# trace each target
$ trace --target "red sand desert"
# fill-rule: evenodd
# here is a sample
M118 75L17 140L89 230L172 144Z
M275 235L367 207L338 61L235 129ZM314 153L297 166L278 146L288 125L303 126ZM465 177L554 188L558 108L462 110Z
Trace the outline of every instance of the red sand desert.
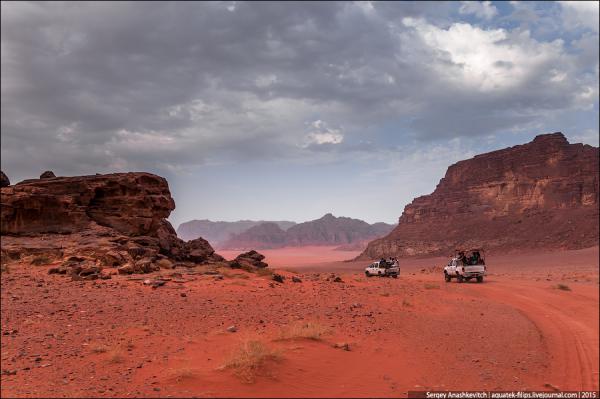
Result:
M202 265L188 271L176 269L157 272L173 277L156 290L142 283L146 276L115 275L109 280L66 282L62 276L47 274L47 267L12 263L9 273L2 273L2 396L39 397L137 397L220 397L243 396L400 397L410 390L465 389L598 390L598 330L599 300L598 247L578 251L545 252L487 257L489 274L483 284L444 282L441 270L446 258L403 260L400 279L366 278L362 272L365 262L337 262L316 266L310 262L335 253L327 248L296 248L303 260L294 263L291 249L267 252L267 259L277 264L287 263L299 273L280 272L287 277L283 284L274 284L270 278L239 270L224 270L222 280L202 272ZM236 350L244 345L262 360L250 368L236 368ZM334 283L329 271L334 271L343 281ZM292 283L291 276L298 276L303 282Z

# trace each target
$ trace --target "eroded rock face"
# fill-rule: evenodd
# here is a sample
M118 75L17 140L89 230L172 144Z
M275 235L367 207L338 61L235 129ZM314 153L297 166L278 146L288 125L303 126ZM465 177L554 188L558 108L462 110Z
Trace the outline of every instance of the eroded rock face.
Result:
M61 257L84 255L96 261L99 266L110 267L122 267L134 273L144 273L160 269L156 263L161 257L181 261L204 263L223 260L204 239L198 239L187 243L178 238L172 226L166 219L175 207L167 182L164 178L148 173L120 173L115 174L69 177L61 177L27 180L12 186L1 188L1 215L2 250L14 258L44 253L59 253Z
M556 248L575 249L598 245L598 211L599 149L588 145L570 144L561 133L538 135L532 142L476 156L451 166L432 194L417 198L405 208L397 227L386 237L371 242L359 258L374 259L386 256L446 255L456 247L477 246L493 251L534 248Z
M148 173L121 173L115 174L28 180L2 189L1 234L61 233L70 233L87 229L93 223L108 227L127 235L143 235L155 233L175 206L165 179Z
M0 171L0 187L6 187L10 185L10 181L9 179L3 171Z

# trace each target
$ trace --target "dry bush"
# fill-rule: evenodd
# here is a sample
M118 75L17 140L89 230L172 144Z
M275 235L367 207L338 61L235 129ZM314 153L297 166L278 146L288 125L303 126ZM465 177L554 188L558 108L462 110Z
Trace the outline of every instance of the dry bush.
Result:
M571 291L571 289L568 285L564 284L557 284L555 288L560 290L567 291Z
M389 297L390 295L390 293L388 292L381 292L380 295L384 297Z
M328 328L324 326L317 323L311 322L305 322L303 323L296 323L289 326L286 329L282 330L278 339L278 340L301 339L307 339L319 341L323 339L323 336L330 332Z
M424 286L425 289L438 289L441 287L437 284L425 283Z
M230 369L234 370L235 375L243 381L247 383L253 383L257 376L270 376L268 369L268 363L281 360L281 356L279 352L270 348L262 342L254 340L249 340L242 343L238 349L232 354L229 360L225 363L224 368Z
M114 364L123 363L125 359L121 351L119 350L114 350L110 352L108 357L107 360L109 363Z
M97 346L93 346L91 349L92 352L95 353L99 354L100 353L105 353L108 351L108 347L107 347L103 345L95 345Z

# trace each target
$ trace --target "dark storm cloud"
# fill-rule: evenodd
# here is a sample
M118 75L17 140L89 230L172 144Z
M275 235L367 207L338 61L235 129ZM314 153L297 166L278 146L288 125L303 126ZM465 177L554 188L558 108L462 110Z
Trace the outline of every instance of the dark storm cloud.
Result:
M362 145L361 133L391 119L405 119L405 131L395 135L420 139L481 135L525 126L546 113L560 111L597 102L597 61L598 32L588 32L572 45L541 43L517 30L501 37L490 30L467 24L470 30L454 26L457 3L241 2L30 3L4 2L2 6L2 166L30 175L50 167L69 173L132 169L173 170L200 163L269 158L304 157L316 152L377 151L377 144ZM323 119L345 138L331 143L326 137L305 145L312 132L307 124ZM484 46L494 59L491 66L478 64L476 56L455 45L458 37L468 47ZM444 40L454 31L456 39ZM515 73L514 82L505 78Z

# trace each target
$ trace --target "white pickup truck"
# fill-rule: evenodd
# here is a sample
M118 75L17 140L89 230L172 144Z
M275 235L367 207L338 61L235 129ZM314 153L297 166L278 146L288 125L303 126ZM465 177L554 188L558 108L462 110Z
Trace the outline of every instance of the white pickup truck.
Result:
M474 277L478 283L482 283L486 272L486 267L484 258L482 254L482 250L476 249L475 250L465 251L458 251L450 261L447 266L444 267L444 277L446 282L450 282L452 278L456 278L458 282L469 281Z
M400 270L398 261L394 259L391 263L384 260L377 261L373 263L365 268L365 275L368 277L375 276L386 277L390 276L394 278L398 277L400 273Z

